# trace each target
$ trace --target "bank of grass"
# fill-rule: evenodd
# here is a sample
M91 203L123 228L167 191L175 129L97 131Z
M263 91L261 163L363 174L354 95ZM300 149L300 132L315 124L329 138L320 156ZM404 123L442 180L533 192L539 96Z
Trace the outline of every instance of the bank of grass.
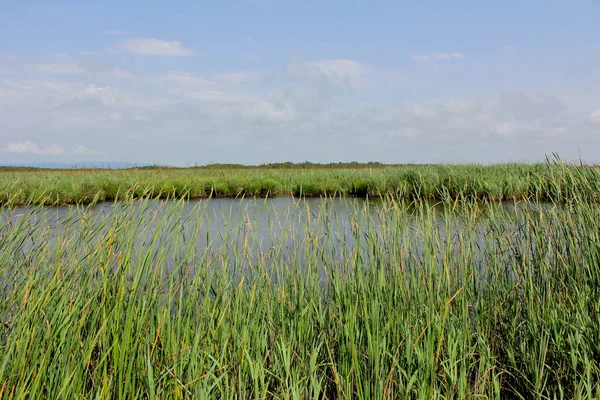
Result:
M346 199L352 209L348 215L336 213L325 198L319 209L300 202L290 212L275 214L269 219L270 233L260 241L258 222L248 213L233 221L226 213L214 216L202 201L189 213L180 202L158 206L148 200L119 204L101 219L92 211L82 208L57 221L51 210L36 209L19 217L3 213L0 238L0 398L95 398L118 399L216 398L239 399L287 398L502 399L510 398L543 399L600 398L600 206L577 200L556 206L526 200L509 207L493 201L444 203L434 209L426 202L407 204L390 197L376 207L358 199ZM218 238L210 237L210 223L228 226Z
M66 170L38 170L0 169L0 204L67 204L109 201L130 196L161 198L192 198L258 196L344 196L369 197L392 195L398 198L423 200L474 199L512 200L517 199L557 200L572 199L578 194L598 200L600 192L600 167L567 165L558 161L538 164L461 165L385 166L378 164L317 165L311 164L278 164L251 168L234 165L218 165L200 168L169 168L151 167L121 170L82 169Z

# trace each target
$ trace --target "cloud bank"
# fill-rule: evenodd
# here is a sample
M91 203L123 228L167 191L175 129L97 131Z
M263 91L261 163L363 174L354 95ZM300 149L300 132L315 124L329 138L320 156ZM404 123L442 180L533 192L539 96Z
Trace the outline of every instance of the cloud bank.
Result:
M411 95L426 85L435 88L444 77L432 74L423 82L407 79L399 72L347 58L304 60L299 58L274 69L229 71L215 74L204 74L172 69L162 72L138 72L115 68L100 55L85 55L81 60L64 58L61 62L11 64L12 73L4 72L0 80L0 117L3 122L0 140L2 158L11 162L62 156L64 160L101 157L106 160L181 164L197 162L232 162L255 163L290 160L299 161L375 160L386 162L493 162L543 159L544 155L556 150L568 157L581 153L594 159L590 149L599 144L600 98L591 93L525 90L499 91L476 95L462 94L420 98ZM194 53L179 43L152 39L133 39L123 48L136 55L190 55ZM460 59L461 53L433 53L415 61Z
M178 41L169 41L153 38L135 38L127 40L123 43L122 48L125 52L140 56L192 56L196 54L194 50L185 47Z

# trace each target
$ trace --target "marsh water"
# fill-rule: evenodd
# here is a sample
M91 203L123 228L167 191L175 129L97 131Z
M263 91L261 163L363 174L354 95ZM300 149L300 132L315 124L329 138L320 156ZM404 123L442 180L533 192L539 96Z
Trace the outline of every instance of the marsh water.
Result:
M20 229L23 243L13 258L35 262L36 253L41 257L59 246L83 259L100 248L102 242L110 242L117 252L136 254L137 262L148 260L166 263L168 271L184 267L191 272L199 264L231 265L245 270L257 264L274 265L295 270L317 263L347 269L360 258L360 264L365 266L408 257L415 259L430 254L434 259L451 247L463 251L467 245L477 252L519 236L521 216L531 208L553 209L551 204L536 205L513 203L488 205L474 203L460 206L437 203L394 203L389 201L346 198L318 199L273 198L269 199L216 199L193 201L169 201L145 200L128 203L102 203L90 206L28 207L0 210L3 229Z

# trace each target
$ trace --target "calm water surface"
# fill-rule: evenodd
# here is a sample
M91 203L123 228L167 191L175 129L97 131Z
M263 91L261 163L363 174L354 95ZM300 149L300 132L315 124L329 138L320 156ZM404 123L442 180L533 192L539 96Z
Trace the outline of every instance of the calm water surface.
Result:
M163 254L163 260L173 267L178 263L198 264L211 257L214 264L244 262L244 268L266 259L292 267L305 264L315 257L308 256L318 251L327 262L349 260L358 249L362 251L365 265L370 264L370 258L381 258L382 253L393 255L401 245L411 249L413 257L434 241L436 246L461 246L464 237L469 237L480 250L493 243L493 237L504 235L511 237L518 233L519 217L522 206L510 203L502 206L504 221L495 220L491 225L483 205L467 212L454 212L448 207L431 203L393 208L389 202L348 198L326 199L310 199L275 198L271 199L214 199L184 202L140 201L129 204L103 203L87 207L20 207L9 210L0 210L2 225L23 226L23 258L42 243L50 246L65 243L81 249L81 257L85 257L86 243L99 243L115 232L123 232L124 241L133 240L132 248L139 253L148 248L152 257ZM125 252L126 242L118 249ZM85 237L75 237L83 231ZM541 205L548 210L552 205Z

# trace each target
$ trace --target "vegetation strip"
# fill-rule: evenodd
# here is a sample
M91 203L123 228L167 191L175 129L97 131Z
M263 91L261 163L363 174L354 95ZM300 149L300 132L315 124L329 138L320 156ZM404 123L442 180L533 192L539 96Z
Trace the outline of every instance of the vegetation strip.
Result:
M274 164L258 167L245 167L234 165L221 165L193 168L167 168L151 167L120 170L85 169L63 170L43 170L11 168L0 169L0 204L40 204L47 205L85 203L114 200L127 197L178 198L297 196L341 196L370 197L392 195L397 198L438 200L475 199L511 200L527 198L545 201L573 199L575 195L582 195L588 200L597 201L600 193L600 167L564 165L558 160L544 164L503 164L487 166L465 165L387 166L375 163L365 164L318 165L314 164Z

